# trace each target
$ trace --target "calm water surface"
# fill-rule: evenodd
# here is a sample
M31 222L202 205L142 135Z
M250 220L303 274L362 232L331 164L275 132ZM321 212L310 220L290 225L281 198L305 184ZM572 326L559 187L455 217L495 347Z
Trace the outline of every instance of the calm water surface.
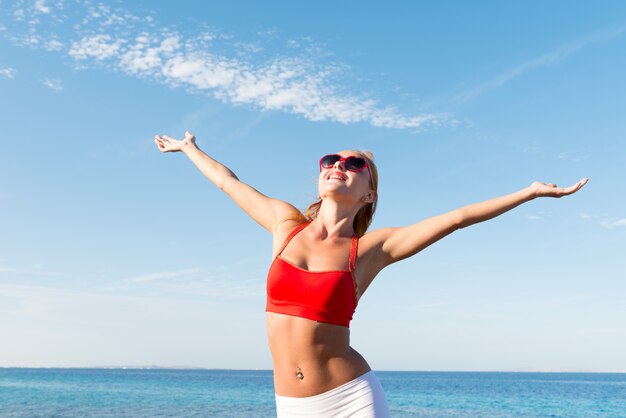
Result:
M0 417L275 417L273 384L271 371L135 369L38 369L0 368ZM393 417L490 418L521 417L548 417L579 418L597 417L626 418L626 374L566 373L479 373L457 372L388 372L378 371L378 375L387 395Z

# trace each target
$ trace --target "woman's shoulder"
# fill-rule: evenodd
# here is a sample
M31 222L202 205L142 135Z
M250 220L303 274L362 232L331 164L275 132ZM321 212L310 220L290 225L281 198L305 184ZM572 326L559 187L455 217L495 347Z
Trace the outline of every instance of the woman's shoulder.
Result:
M298 227L303 227L311 222L302 215L299 216L295 215L293 216L287 217L279 221L274 228L273 237L273 250L274 256L286 245L287 241L296 231Z
M360 240L370 241L374 241L382 239L387 236L391 233L398 228L392 227L384 227L386 228L381 228L369 231L360 237Z
M301 213L297 214L295 213L280 220L276 225L274 229L273 235L275 239L282 240L286 239L295 229L311 222Z
M301 224L310 223L310 222L302 213L298 212L297 213L293 213L279 220L276 224L274 228L274 234L288 233L290 232Z
M386 227L366 232L366 233L359 238L359 252L364 251L368 251L374 249L382 249L382 247L388 238L397 228L391 227Z

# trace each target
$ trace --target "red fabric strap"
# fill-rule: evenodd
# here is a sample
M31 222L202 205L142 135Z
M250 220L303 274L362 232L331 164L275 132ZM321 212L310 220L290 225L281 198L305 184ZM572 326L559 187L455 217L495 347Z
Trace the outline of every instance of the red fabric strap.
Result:
M307 226L311 222L307 222L301 224L294 228L287 238L286 239L281 248L277 254L278 255L280 255L291 240L294 236Z
M349 269L351 272L355 270L356 265L356 261L358 249L358 239L356 235L352 236L352 241L351 248L349 262Z

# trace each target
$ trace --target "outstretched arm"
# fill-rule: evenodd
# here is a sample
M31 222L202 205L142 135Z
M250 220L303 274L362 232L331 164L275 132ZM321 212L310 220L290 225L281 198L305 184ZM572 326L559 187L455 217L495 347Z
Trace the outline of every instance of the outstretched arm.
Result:
M397 228L387 228L371 233L379 235L375 238L381 243L381 261L382 267L411 256L458 229L491 219L537 197L561 197L574 193L586 184L588 179L583 179L569 188L561 188L554 184L546 184L539 182L534 182L528 187L510 194L460 208L441 215L435 216L410 226Z
M296 219L302 216L298 209L286 202L268 197L246 184L240 181L230 169L213 159L197 147L194 136L187 131L183 140L177 140L165 135L155 135L155 142L161 152L183 152L211 182L227 194L251 217L259 224L272 233L278 222L286 218Z

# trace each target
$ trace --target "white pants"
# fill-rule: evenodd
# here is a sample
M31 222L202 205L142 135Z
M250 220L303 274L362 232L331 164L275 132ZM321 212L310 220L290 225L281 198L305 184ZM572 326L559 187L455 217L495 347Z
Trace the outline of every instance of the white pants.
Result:
M330 418L389 418L389 411L383 389L378 379L373 372L369 371L363 375L330 391L314 396L301 398L280 396L276 395L277 418L305 417Z

